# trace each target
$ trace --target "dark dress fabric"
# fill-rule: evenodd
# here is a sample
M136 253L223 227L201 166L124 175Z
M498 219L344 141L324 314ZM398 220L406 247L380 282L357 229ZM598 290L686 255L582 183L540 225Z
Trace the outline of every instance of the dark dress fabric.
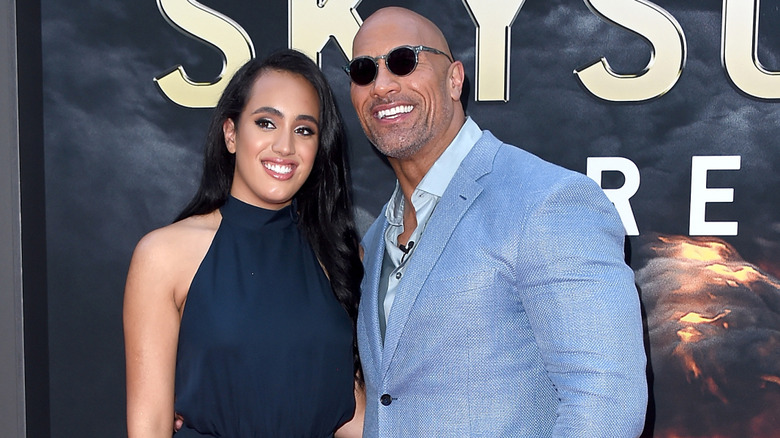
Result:
M316 257L293 219L291 206L276 211L262 209L231 198L220 210L223 218L215 237L191 284L180 326L175 381L175 410L184 417L185 425L174 438L211 436L226 437L330 437L336 428L351 418L354 411L351 322L346 312L337 301Z

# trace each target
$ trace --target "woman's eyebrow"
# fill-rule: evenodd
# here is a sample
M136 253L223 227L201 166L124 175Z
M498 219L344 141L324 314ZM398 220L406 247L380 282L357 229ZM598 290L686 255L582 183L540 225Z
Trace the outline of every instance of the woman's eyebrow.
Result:
M296 116L296 120L300 120L311 121L309 122L316 124L314 125L318 125L318 120L313 116L306 114L303 114Z
M280 118L284 118L284 114L276 108L268 106L263 106L265 107L260 107L254 110L251 114L266 113L270 113ZM318 125L318 121L316 117L306 114L296 115L295 120L304 120Z
M271 113L279 117L284 117L284 114L280 111L274 107L264 106L265 107L260 107L256 109L252 112L252 114L263 113Z

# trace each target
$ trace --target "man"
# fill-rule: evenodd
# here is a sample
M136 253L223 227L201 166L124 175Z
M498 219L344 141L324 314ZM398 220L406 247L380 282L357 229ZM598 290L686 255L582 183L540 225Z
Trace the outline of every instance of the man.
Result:
M509 437L625 437L641 434L647 399L640 308L631 270L623 261L624 230L616 212L599 187L588 178L546 162L518 148L502 143L466 116L459 100L465 75L462 63L454 60L442 32L426 18L403 8L383 8L366 19L353 42L353 59L347 70L352 79L351 98L367 137L388 159L399 181L386 209L367 232L363 240L365 273L357 337L365 376L367 400L364 437L429 437L464 436Z

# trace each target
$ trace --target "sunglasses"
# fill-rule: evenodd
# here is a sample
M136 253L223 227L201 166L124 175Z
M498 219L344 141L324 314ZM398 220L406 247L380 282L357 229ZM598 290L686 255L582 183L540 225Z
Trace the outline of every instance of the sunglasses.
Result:
M363 86L370 84L375 80L378 72L378 59L384 59L388 70L396 76L405 76L410 74L416 69L418 62L418 53L423 51L446 56L452 62L454 62L449 55L437 49L421 45L415 46L410 46L406 45L394 48L385 55L375 57L365 56L361 56L354 59L344 68L345 71L356 85Z

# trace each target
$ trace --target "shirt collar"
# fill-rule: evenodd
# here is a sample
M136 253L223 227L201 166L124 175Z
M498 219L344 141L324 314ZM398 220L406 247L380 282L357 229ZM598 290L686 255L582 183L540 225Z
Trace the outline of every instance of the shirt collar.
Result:
M456 136L450 144L439 157L420 182L417 189L441 197L446 189L463 160L468 154L481 136L482 132L476 123L469 117L468 117Z
M415 191L420 190L440 198L446 189L460 165L482 135L482 131L476 123L468 116L465 122L453 140L435 162L420 182ZM402 224L403 208L403 196L398 181L385 211L385 216L390 224L397 225Z

